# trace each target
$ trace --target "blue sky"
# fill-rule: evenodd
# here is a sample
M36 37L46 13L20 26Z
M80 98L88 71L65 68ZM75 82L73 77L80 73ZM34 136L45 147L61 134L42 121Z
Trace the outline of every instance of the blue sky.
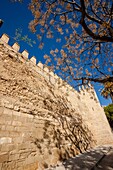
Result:
M37 60L37 62L41 61L43 63L45 62L44 57L43 59L44 54L49 54L49 51L55 47L56 45L53 40L49 39L46 39L44 48L41 51L38 47L38 41L35 34L31 33L28 27L28 24L33 18L32 14L30 10L28 10L28 2L29 4L30 0L24 0L24 3L11 3L11 1L9 0L0 0L0 17L4 22L3 26L0 29L0 35L2 35L4 33L8 34L10 37L10 39L9 44L11 45L16 41L12 38L15 36L15 30L19 28L22 29L22 35L26 35L27 34L29 38L36 41L36 44L33 45L33 47L30 46L26 43L22 41L18 42L20 45L20 52L24 50L25 49L30 53L29 58L31 58L33 56L35 56ZM98 86L96 83L95 87L98 97L100 101L101 105L107 105L112 102L111 101L110 99L107 100L103 98L100 94L99 89L101 88L99 84Z

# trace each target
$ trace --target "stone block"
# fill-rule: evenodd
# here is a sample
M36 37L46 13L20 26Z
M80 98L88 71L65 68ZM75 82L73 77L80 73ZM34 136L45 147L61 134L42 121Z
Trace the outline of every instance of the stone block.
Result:
M1 117L0 120L0 125L5 125L6 123L6 122L5 118Z
M30 119L32 119L33 121L34 116L29 114L27 114L27 118Z
M48 73L50 74L50 75L54 77L54 73L52 71Z
M4 131L0 130L0 138L5 137L9 137L9 131Z
M20 159L19 158L19 154L18 153L16 154L10 154L9 157L9 161L12 161Z
M9 152L13 150L14 149L14 145L13 144L9 144L5 145L7 144L2 144L1 147L1 153L4 152Z
M6 108L13 109L14 108L13 103L11 103L7 101L7 102L4 103L4 105Z
M0 127L2 131L6 130L6 125L3 125Z
M30 58L30 60L35 66L36 64L36 60L35 56L34 56Z
M5 42L6 43L10 42L9 41L9 36L7 34L3 34L1 38L1 40Z
M20 109L20 107L16 105L15 107L14 105L14 110L17 111L21 110ZM19 113L18 112L18 114L19 114Z
M22 170L38 170L38 162L35 162L24 166L24 169ZM43 170L43 169L42 168L42 170Z
M1 137L0 140L0 144L8 143L12 143L12 138L8 137Z
M24 158L23 160L19 160L16 162L17 170L23 170L24 162Z
M28 51L26 50L25 49L22 53L23 57L27 60L29 55Z
M29 53L25 49L21 54L17 52L19 50L19 46L15 43L12 48L8 44L4 43L7 42L7 36L1 38L5 41L0 40L1 43L0 48L0 71L1 77L5 78L0 82L2 96L1 94L0 98L1 102L0 113L0 144L1 154L3 154L4 158L1 162L5 161L3 167L7 170L11 170L15 169L19 170L26 169L33 170L37 169L37 165L42 164L43 161L51 163L56 163L60 153L57 154L57 150L53 150L60 136L56 135L58 130L62 133L66 132L60 128L61 122L58 115L60 115L64 113L62 108L65 107L65 116L68 123L69 117L67 108L69 108L72 113L72 117L79 113L82 118L82 122L87 126L93 135L93 139L96 140L98 145L109 143L113 141L111 137L110 129L107 125L106 121L103 117L104 113L100 105L96 103L96 97L94 93L94 89L90 88L89 93L85 90L78 93L72 90L71 86L64 84L64 81L52 72L51 73L47 67L44 68L43 64L39 62L37 66L33 66L37 63L35 58L31 58L31 61L27 62ZM68 147L70 143L65 141L61 134L62 142L62 147L66 145ZM10 153L10 159L7 161L8 156L6 155L6 151ZM93 95L94 100L89 99ZM60 110L59 105L63 105L61 109ZM16 162L20 162L19 163L16 168ZM56 80L56 86L53 85ZM67 124L64 123L64 129ZM12 57L9 55L13 52ZM36 160L40 163L36 164ZM50 149L50 152L47 151ZM59 80L59 84L57 83ZM22 166L27 165L24 167Z
M18 144L22 143L23 141L23 140L22 136L18 137L14 137L13 139L13 143Z
M44 67L44 71L47 73L49 73L49 69L46 67Z
M11 125L6 125L5 128L6 130L10 132L10 131L14 131L14 127Z
M24 113L29 113L30 109L23 107L22 108L21 106L20 111ZM27 114L25 114L23 115L27 117Z
M19 159L26 159L30 153L30 151L28 152L24 151L24 152L20 154Z
M27 157L27 159L25 160L25 164L28 165L32 164L33 162L34 164L34 157L32 156L31 156Z
M43 75L45 79L45 80L49 81L50 77L49 73L48 75L47 72L44 72Z
M37 65L39 67L42 69L43 69L43 65L40 61Z
M12 124L12 126L21 126L22 124L22 122L18 121L13 121Z
M12 113L13 111L9 109L4 107L4 112L3 112L6 116L7 118L7 114L9 116L12 116Z
M20 48L19 44L17 42L13 44L12 48L16 51L18 52Z
M4 107L0 107L0 115L2 115L4 111Z
M21 116L21 112L20 112L13 110L12 113L13 116L17 116L17 118ZM14 108L15 108L15 107L14 106Z
M13 61L16 61L18 57L14 51L10 51L12 52L9 52L9 57L13 59Z
M29 128L25 126L21 126L19 127L15 127L15 131L19 132L23 132L24 133L29 131Z
M56 81L56 79L55 78L50 76L49 79L50 83L54 85Z
M59 77L58 78L57 74L54 75L55 79L58 79Z
M0 163L2 163L6 161L8 161L9 156L8 153L4 152L0 154Z
M16 121L25 122L24 119L24 117L16 116L17 115L13 116L12 115L12 120Z

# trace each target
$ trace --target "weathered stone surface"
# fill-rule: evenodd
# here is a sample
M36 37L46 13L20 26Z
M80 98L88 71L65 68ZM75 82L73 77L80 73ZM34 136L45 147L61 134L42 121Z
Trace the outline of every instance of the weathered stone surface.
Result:
M31 61L27 62L28 58L28 53L26 50L21 54L15 51L0 38L0 107L0 166L1 170L24 170L31 170L44 169L51 165L57 164L57 162L74 156L86 150L91 147L95 147L96 145L109 144L113 143L113 139L111 131L103 110L98 101L93 88L88 89L84 89L79 93L69 86L70 85L60 86L63 82L60 78L52 73L49 74L49 70L45 69L42 64L35 65ZM9 55L13 51L13 55Z
M8 153L5 152L4 154L4 152L0 154L0 163L2 163L8 160L8 155L9 157Z
M92 150L90 150L73 158L71 158L66 161L59 164L55 167L48 168L47 170L98 170L102 169L107 170L112 170L113 168L113 146L100 146L102 147L98 147Z
M4 143L8 144L6 143L12 143L12 138L8 137L1 137L0 140L0 144L6 144Z
M21 47L17 44L19 43L14 43L12 47L12 48L18 52L20 48Z

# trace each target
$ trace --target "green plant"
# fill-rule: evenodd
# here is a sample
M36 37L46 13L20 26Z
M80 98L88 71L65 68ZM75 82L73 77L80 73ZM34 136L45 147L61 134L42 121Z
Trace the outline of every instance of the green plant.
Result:
M104 106L104 110L110 125L113 130L113 104L111 104L109 105L105 107Z

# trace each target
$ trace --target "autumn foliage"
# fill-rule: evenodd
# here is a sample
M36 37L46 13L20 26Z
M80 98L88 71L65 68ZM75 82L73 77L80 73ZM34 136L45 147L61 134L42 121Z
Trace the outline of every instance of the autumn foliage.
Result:
M110 97L112 101L113 104L113 82L106 82L104 85L104 87L101 92L101 95L106 98L106 99Z
M34 19L30 22L29 26L32 31L37 34L37 37L40 41L40 48L43 48L44 44L44 38L51 38L55 39L56 43L61 43L61 49L59 48L52 49L49 56L47 53L45 56L47 63L52 66L53 69L58 69L61 74L62 78L63 78L70 83L74 81L74 84L86 84L90 81L102 83L113 82L113 76L112 72L113 62L113 2L110 0L50 0L31 0L29 8L32 12Z

